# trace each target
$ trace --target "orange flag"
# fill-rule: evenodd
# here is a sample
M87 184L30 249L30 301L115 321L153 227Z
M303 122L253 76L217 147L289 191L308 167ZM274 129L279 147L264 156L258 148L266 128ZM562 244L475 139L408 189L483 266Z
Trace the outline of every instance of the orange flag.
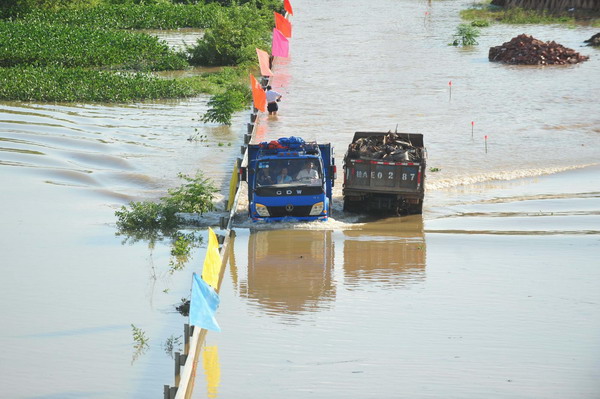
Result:
M275 25L276 27L285 37L290 38L292 37L292 27L290 21L287 19L282 15L276 12L274 12L275 20Z
M254 107L263 112L267 111L266 110L266 94L258 82L252 74L250 74L251 87Z
M291 5L289 1L290 0L284 0L284 7L285 11L291 15L293 15L293 10Z
M258 57L261 74L263 76L273 76L273 73L269 67L269 54L265 51L256 48L257 55Z

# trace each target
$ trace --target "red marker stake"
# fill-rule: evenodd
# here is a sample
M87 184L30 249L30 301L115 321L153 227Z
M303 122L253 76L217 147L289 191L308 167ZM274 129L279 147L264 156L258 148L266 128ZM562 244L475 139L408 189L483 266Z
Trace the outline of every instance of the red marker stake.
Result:
M485 135L485 151L487 155L488 150L487 143L488 137L489 136Z
M474 137L474 121L471 122L472 130L472 140Z
M452 83L450 80L448 84L449 86L449 101L451 101L452 87Z

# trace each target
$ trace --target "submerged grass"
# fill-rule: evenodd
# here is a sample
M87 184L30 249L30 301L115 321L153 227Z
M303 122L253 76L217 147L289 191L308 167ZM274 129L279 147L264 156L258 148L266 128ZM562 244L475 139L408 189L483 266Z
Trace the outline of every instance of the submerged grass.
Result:
M29 66L23 67L0 68L0 99L5 100L63 102L128 102L148 99L171 98L180 98L195 95L196 91L182 81L161 79L144 73L114 73L103 71L96 71L83 68L45 67L38 68Z

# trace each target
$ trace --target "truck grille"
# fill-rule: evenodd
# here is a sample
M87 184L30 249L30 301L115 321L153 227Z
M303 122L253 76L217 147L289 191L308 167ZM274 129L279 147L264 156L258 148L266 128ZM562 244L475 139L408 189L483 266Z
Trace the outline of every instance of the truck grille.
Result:
M269 214L273 217L284 217L288 216L299 217L310 216L310 212L312 208L312 205L294 206L291 210L286 209L286 206L269 206L268 208Z

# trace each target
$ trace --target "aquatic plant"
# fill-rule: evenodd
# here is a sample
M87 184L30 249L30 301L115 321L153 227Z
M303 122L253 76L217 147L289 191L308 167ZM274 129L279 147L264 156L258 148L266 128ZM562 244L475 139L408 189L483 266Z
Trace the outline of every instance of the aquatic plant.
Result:
M452 45L456 46L460 45L464 46L468 46L477 45L478 43L475 39L480 35L480 31L475 27L468 24L459 24L456 31L455 35L455 39L452 44Z
M0 99L5 100L36 101L60 101L71 102L75 101L98 102L127 102L148 99L188 97L199 93L183 80L170 80L162 79L143 73L115 73L77 68L51 67L37 68L29 66L8 68L0 68Z
M98 1L99 4L85 4L57 7L49 7L38 4L32 6L7 9L6 14L30 22L40 21L79 26L87 25L105 29L109 28L120 29L175 29L184 27L203 28L211 26L214 21L216 14L220 12L221 6L213 3L207 4L200 2L192 4L175 4L163 1L152 4L148 2L133 4L133 2L121 2L124 4L117 4L107 1L102 2Z
M149 34L100 29L90 26L78 27L40 22L0 21L0 66L5 67L24 65L34 66L99 67L114 69L146 71L157 70L173 70L186 68L188 65L185 54L173 52L165 42Z
M145 333L142 329L137 327L133 324L131 324L134 343L133 344L134 352L132 356L132 364L148 349L149 345L148 343L149 341Z
M138 349L141 348L147 348L148 346L149 339L147 338L145 333L142 329L137 327L133 324L131 324L134 343L134 348Z
M481 19L477 19L472 21L471 21L470 25L474 27L487 27L491 25L491 23L489 20Z

